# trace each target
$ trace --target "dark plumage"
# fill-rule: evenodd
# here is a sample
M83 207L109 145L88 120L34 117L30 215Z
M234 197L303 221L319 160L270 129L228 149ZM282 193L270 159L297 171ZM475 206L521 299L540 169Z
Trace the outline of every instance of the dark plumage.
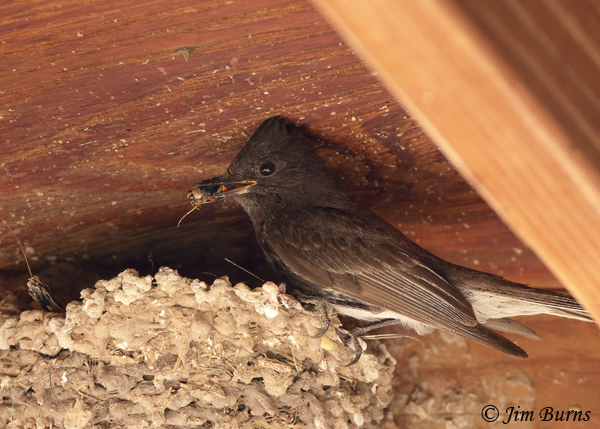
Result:
M489 274L451 264L424 250L376 215L360 206L327 171L322 161L313 151L311 138L305 135L301 129L279 117L273 117L263 123L228 168L226 175L195 184L189 194L191 200L206 202L229 197L240 203L251 219L260 244L268 260L287 284L302 294L322 298L342 314L370 321L397 319L423 334L439 328L520 358L528 357L525 351L490 328L536 338L536 333L508 318L517 315L546 313L583 320L591 320L587 312L571 297L535 289Z

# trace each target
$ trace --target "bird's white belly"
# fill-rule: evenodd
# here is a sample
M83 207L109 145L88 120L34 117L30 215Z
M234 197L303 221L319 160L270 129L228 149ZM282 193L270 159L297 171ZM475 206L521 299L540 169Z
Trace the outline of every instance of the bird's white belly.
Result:
M379 313L375 313L367 310L362 309L336 305L331 305L337 310L339 314L361 320L372 322L387 319L397 319L405 326L413 329L422 336L430 333L435 329L427 325L392 311L388 310Z

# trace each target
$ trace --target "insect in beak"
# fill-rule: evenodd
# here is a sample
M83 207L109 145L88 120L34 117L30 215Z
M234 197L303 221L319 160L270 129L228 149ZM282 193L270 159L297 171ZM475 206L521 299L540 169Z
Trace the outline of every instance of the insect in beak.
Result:
M187 196L194 206L206 203L211 203L231 195L244 193L247 192L250 187L255 185L256 181L247 180L247 181L236 182L222 181L220 177L213 179L209 179L193 185Z
M236 181L228 181L222 177L218 177L203 181L193 185L191 190L187 193L187 197L190 201L192 205L192 209L183 216L178 223L178 227L185 217L193 211L197 209L202 204L211 203L231 195L247 192L250 187L255 185L258 182L250 180L234 182Z

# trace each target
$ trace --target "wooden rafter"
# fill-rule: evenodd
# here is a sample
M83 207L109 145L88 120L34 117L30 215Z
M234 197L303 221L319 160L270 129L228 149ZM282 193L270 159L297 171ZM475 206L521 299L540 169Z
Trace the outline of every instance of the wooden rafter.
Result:
M598 115L600 87L598 83L600 48L586 32L598 27L584 25L582 17L598 21L598 11L559 10L562 3L535 2L526 6L503 0L497 2L385 0L350 2L342 0L315 0L345 38L380 75L389 88L420 122L446 155L512 229L531 247L565 286L600 320L600 139ZM544 24L555 18L552 28Z

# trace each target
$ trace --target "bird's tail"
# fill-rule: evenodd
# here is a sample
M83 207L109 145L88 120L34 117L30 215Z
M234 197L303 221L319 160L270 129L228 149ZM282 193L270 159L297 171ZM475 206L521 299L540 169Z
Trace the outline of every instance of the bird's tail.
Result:
M524 315L549 314L584 321L594 321L589 313L573 298L569 296L553 292L531 288L525 285L509 281L498 276L469 269L464 267L455 266L450 269L445 270L448 280L461 290L472 306L479 323L476 327L458 334L479 342L503 352L519 358L526 358L527 354L520 348L493 330L512 333L533 339L539 339L536 332L509 318Z
M461 267L451 271L451 282L458 287L471 303L480 322L484 323L489 320L506 318L523 315L548 314L585 321L593 321L590 313L586 310L572 297L554 292L531 288L525 285L506 280L501 277ZM505 330L496 325L494 329Z
M512 356L522 359L526 359L528 355L523 349L515 344L511 341L484 325L478 323L476 326L468 328L459 329L455 331L449 331L467 339L478 342L482 344Z

